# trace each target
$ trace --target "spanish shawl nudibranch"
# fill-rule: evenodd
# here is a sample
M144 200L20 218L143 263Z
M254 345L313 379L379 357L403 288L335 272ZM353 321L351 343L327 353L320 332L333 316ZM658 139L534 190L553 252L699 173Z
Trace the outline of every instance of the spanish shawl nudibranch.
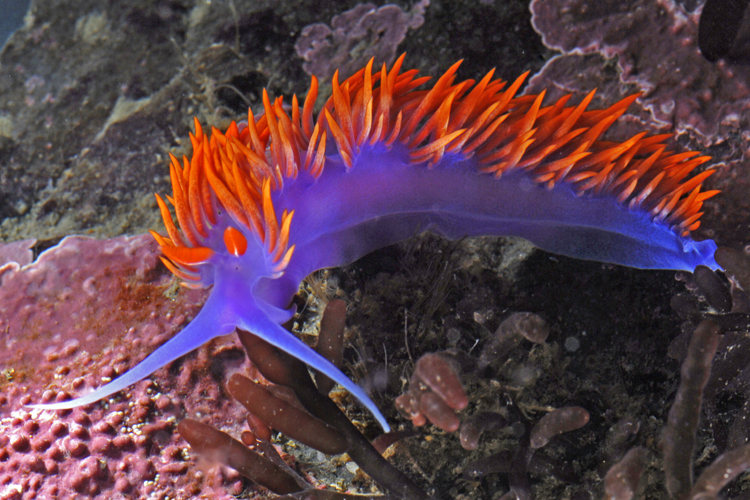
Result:
M639 95L629 96L605 110L586 110L595 92L575 106L566 106L570 96L543 107L544 94L515 96L527 73L507 87L490 72L478 83L473 80L454 83L459 60L428 90L415 90L430 78L416 77L417 70L401 71L403 55L391 69L373 73L373 61L341 84L334 74L331 96L314 121L313 112L319 84L314 76L302 110L293 96L290 117L279 98L272 102L263 92L264 113L257 121L249 111L247 122L232 123L225 134L214 128L208 136L196 119L192 159L171 157L172 196L166 196L175 209L178 229L163 198L156 196L169 237L151 232L163 250L163 263L189 287L213 287L205 306L187 327L124 375L79 399L35 407L60 410L90 403L123 389L215 337L231 333L236 328L250 331L341 384L365 405L387 431L388 424L368 396L342 372L280 326L296 312L290 302L302 279L317 269L345 265L366 254L429 229L451 238L479 235L512 235L526 238L540 248L558 254L640 268L693 271L700 264L716 269L714 241L695 242L688 235L700 225L701 205L718 191L702 191L702 183L714 172L709 169L688 178L692 171L710 159L695 152L670 153L664 141L671 136L641 133L620 144L599 138Z

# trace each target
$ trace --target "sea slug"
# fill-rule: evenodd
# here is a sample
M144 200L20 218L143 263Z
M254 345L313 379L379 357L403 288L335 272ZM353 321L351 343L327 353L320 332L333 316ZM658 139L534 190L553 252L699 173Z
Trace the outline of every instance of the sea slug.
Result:
M604 110L587 110L593 91L579 105L567 106L570 95L543 107L544 94L516 96L526 73L508 86L489 73L480 81L454 82L459 60L427 90L418 90L429 78L417 77L417 70L401 71L403 55L388 72L385 66L373 73L373 61L342 83L333 75L331 96L315 120L312 116L319 86L314 76L302 109L294 95L289 115L279 98L273 101L263 92L264 113L257 121L250 111L246 122L232 123L225 133L214 129L207 135L196 119L192 158L171 158L172 196L166 197L174 208L177 226L164 199L156 195L168 236L152 233L163 250L163 263L189 287L213 287L205 306L187 327L122 376L79 399L35 407L46 409L63 409L91 403L123 389L211 339L241 328L252 332L343 385L373 413L385 430L389 428L384 418L361 388L280 325L296 313L291 301L302 279L317 269L344 265L374 250L429 229L450 238L478 235L513 235L526 238L544 250L569 256L641 268L693 270L700 264L716 269L714 241L693 241L689 233L698 227L703 202L718 192L701 190L711 168L689 177L695 169L710 159L695 152L673 153L664 142L671 136L640 133L620 144L600 139L602 135L639 95L630 96Z

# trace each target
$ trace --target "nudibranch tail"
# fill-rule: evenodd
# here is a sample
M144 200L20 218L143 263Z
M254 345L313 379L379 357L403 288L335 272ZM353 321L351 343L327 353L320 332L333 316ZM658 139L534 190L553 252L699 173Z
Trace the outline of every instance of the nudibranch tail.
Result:
M66 408L85 403L131 383L210 338L238 327L248 330L321 371L347 388L387 427L381 414L365 393L338 370L278 325L294 314L288 307L303 278L319 268L343 265L367 253L430 228L451 238L478 235L512 235L524 237L543 249L568 256L643 268L692 270L700 264L716 269L714 241L693 241L689 234L699 227L704 202L719 192L702 188L714 170L701 168L710 158L694 152L673 153L666 142L671 136L640 133L621 143L602 140L602 136L639 96L632 95L603 110L589 110L594 94L593 90L577 105L568 105L571 95L545 106L544 95L517 95L528 73L509 84L489 73L480 80L455 81L459 60L427 90L418 90L429 78L417 77L417 70L402 71L403 54L390 69L373 67L373 61L341 83L337 72L332 79L332 94L315 118L318 81L314 76L302 107L294 95L289 114L281 98L271 99L264 89L262 96L263 112L257 120L250 109L246 121L206 134L197 119L191 136L192 158L170 156L172 195L165 198L174 208L175 220L164 198L156 196L168 236L152 233L162 250L164 264L189 287L213 287L210 298L195 321L131 372L84 398L65 403Z

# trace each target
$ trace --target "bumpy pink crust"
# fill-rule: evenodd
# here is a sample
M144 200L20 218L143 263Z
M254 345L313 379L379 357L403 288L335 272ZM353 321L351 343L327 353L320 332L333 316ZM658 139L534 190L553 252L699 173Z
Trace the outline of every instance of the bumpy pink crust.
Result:
M150 235L101 241L73 236L43 254L35 263L22 267L13 263L0 267L0 369L0 484L0 499L138 498L183 499L198 497L228 498L243 491L241 479L235 471L200 466L188 453L189 448L175 431L175 426L186 414L234 434L240 434L232 426L242 421L243 414L222 391L223 370L242 368L246 357L232 335L200 348L170 373L165 368L129 389L125 395L71 411L45 412L24 408L26 402L50 402L67 394L76 395L103 383L101 378L123 373L182 327L199 310L205 296L202 292L182 290L173 301L165 296L174 280L158 262L158 251Z
M679 133L691 131L701 143L707 146L722 141L734 131L746 129L749 125L747 111L750 106L748 80L750 69L745 66L710 62L703 58L696 42L699 16L697 12L687 12L679 2L668 0L659 2L636 0L625 8L620 2L606 2L594 5L584 0L560 0L553 2L531 2L532 23L543 38L545 45L563 52L564 57L599 53L619 65L622 82L635 84L646 93L640 100L653 115L656 122Z

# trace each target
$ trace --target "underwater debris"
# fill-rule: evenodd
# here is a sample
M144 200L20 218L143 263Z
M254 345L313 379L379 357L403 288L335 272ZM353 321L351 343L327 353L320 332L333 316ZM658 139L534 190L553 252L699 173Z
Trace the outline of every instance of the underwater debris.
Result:
M667 426L663 439L664 443L663 447L665 478L666 488L672 498L681 500L688 497L693 484L692 456L695 448L695 442L704 390L709 378L712 360L717 349L719 327L709 319L700 323L692 335L686 358L681 367L681 382L669 414Z
M606 474L604 481L605 498L609 500L629 500L633 498L638 490L642 473L645 465L645 461L647 452L645 448L639 447L635 447L628 451L623 458L612 467Z
M589 419L589 414L584 408L573 406L569 406L556 409L545 415L533 427L530 434L530 447L533 449L543 448L553 438L560 434L579 429L588 423Z
M483 347L479 360L479 367L483 368L498 359L502 359L524 339L536 344L541 344L545 342L549 334L549 328L547 324L539 315L531 313L514 313L504 320L497 329L494 335Z
M750 435L744 423L748 416L747 400L735 414L732 424L727 432L725 424L709 425L720 455L693 481L694 455L702 411L709 422L726 420L726 415L718 416L717 399L721 392L743 390L746 399L748 383L742 381L748 378L746 353L748 345L741 343L749 328L747 303L749 298L738 285L736 277L746 278L750 269L750 260L739 251L721 247L716 253L731 280L728 284L712 271L699 269L692 275L680 275L689 290L703 298L710 308L708 312L701 311L695 296L681 294L671 301L675 309L686 322L683 326L685 333L674 341L670 347L672 354L684 358L681 368L681 378L662 438L662 445L665 486L670 497L674 500L713 498L736 477L750 468ZM643 470L642 453L637 446L630 451L622 461L612 467L605 478L605 487L610 499L629 500L637 489L638 479ZM689 344L684 351L679 345L689 335Z
M409 389L403 394L396 398L396 407L402 415L410 419L415 426L422 426L428 421L447 432L457 431L461 423L455 412L465 409L469 402L458 375L486 370L494 361L506 359L509 352L520 344L524 338L536 344L544 343L549 333L549 327L540 316L530 313L514 313L501 322L493 336L485 343L478 360L458 350L451 350L439 353L427 353L418 360L410 381ZM474 442L473 433L492 427L493 418L478 417L468 424L466 444Z
M454 412L466 408L468 401L467 397L458 375L459 369L455 363L445 355L434 353L429 353L424 355L418 360L410 381L409 391L396 398L396 407L402 415L410 419L415 426L422 426L428 421L447 432L453 432L458 429L460 421Z
M500 324L495 334L486 343L478 359L455 349L438 353L427 353L418 360L407 391L396 399L396 408L417 427L429 422L447 432L459 431L461 446L467 450L475 450L483 434L507 429L516 441L515 450L504 450L471 462L464 468L463 477L474 480L498 472L508 475L509 487L508 498L528 499L532 497L528 472L551 474L567 482L575 482L579 480L568 465L560 463L536 451L544 447L556 436L582 428L589 420L589 414L584 408L573 406L552 409L534 424L516 406L511 395L507 393L508 403L497 411L478 411L461 421L456 412L465 409L469 403L460 376L468 378L487 378L493 375L488 368L494 362L507 359L510 352L525 338L537 344L543 344L549 332L548 324L538 315L530 313L513 313Z

